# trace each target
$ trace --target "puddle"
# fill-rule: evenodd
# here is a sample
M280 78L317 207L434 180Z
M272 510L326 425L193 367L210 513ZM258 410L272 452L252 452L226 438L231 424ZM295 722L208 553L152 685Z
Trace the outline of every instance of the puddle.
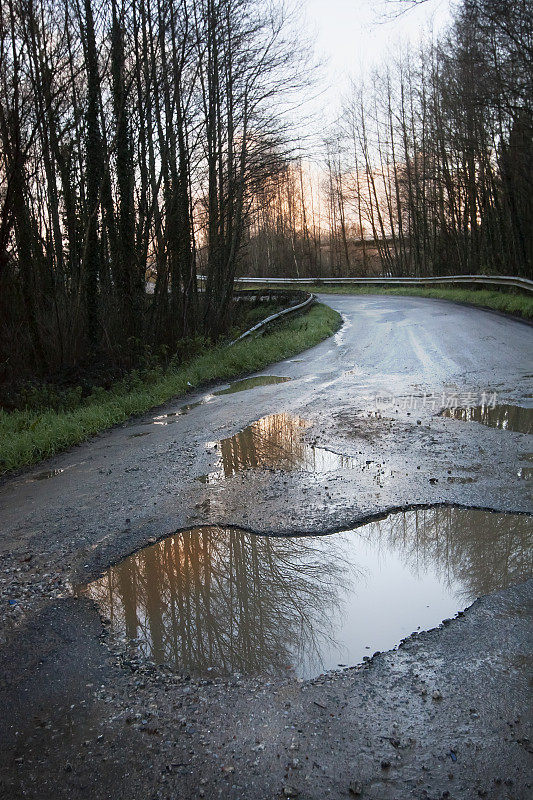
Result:
M30 480L44 480L52 478L64 472L64 469L54 469L52 470L44 471L36 474L31 477Z
M524 480L528 480L528 481L533 479L533 468L531 467L523 467L519 469L518 473L517 473L519 478Z
M490 427L529 434L533 433L533 408L502 404L494 406L487 405L465 408L460 407L445 409L441 412L441 416L455 419L466 422L474 421Z
M185 414L197 407L206 403L212 396L210 395L202 400L187 404L180 407L178 413L181 414Z
M142 431L144 432L140 432L132 434L127 438L134 438L143 437L148 435L152 432L148 431Z
M294 674L306 678L343 665L354 665L378 650L389 650L414 631L432 628L470 604L476 597L528 578L532 572L533 517L447 507L399 512L351 531L319 537L259 537L234 528L202 527L175 534L134 554L110 569L100 578L77 591L97 601L102 614L110 619L115 633L126 637L132 650L155 661L192 674L211 675L235 673Z
M214 392L215 395L223 395L235 393L252 389L260 386L264 386L286 382L292 380L287 377L281 377L269 375L260 376L249 378L237 381L231 384L228 388Z
M282 413L265 416L239 432L218 442L209 442L205 445L218 451L218 463L213 471L197 479L204 483L214 483L247 469L274 469L287 470L296 469L316 473L327 473L347 469L356 469L373 471L378 478L384 477L385 472L380 463L370 460L362 461L358 458L306 443L303 439L303 434L311 423L299 417Z
M176 422L176 417L186 414L193 409L207 402L207 397L203 400L184 405L180 407L175 411L168 412L168 413L156 416L153 419L153 424L166 425Z
M168 412L168 413L157 416L153 418L153 423L159 425L166 425L174 423L176 421L175 417L178 416L178 412Z

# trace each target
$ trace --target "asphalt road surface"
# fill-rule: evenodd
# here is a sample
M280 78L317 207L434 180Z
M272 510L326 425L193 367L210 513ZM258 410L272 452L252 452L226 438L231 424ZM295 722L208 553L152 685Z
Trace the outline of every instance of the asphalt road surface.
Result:
M275 364L263 372L292 380L232 394L214 395L219 386L182 398L112 430L0 486L0 550L31 549L76 559L81 576L86 564L98 556L118 558L151 538L198 524L236 524L259 532L320 532L350 527L366 516L397 507L442 502L516 511L531 511L531 483L518 476L533 448L527 435L437 416L443 404L468 400L472 406L497 395L498 404L531 406L531 375L533 371L533 328L492 313L437 300L389 296L327 296L320 298L343 314L344 324L336 336L290 360ZM265 415L289 414L311 423L304 433L305 441L338 454L355 458L362 468L348 470L333 463L327 471L244 469L227 479L204 484L197 478L219 470L219 450L212 443L231 436ZM154 419L195 401L201 404L163 424ZM47 470L64 470L51 479L33 480ZM387 400L381 411L376 415L376 397Z
M2 606L4 644L0 648L0 684L3 794L7 797L129 798L204 797L375 797L527 798L531 789L525 759L530 748L525 719L530 623L525 611L532 594L531 582L479 601L464 617L376 658L360 671L312 682L234 679L231 683L181 681L139 665L130 668L104 632L94 605L72 598L72 586L165 534L203 524L237 525L251 531L279 534L320 533L351 528L368 517L407 507L444 503L515 512L531 512L531 437L525 433L444 417L440 413L446 405L532 407L533 328L496 314L443 301L391 296L327 296L320 298L342 313L344 324L335 337L262 373L291 380L220 395L225 383L172 402L4 482L0 488L0 560L4 601L14 592L20 601Z

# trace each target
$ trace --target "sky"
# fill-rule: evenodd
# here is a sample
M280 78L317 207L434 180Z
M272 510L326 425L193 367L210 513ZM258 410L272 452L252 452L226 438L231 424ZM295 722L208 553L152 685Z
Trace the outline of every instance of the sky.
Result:
M422 36L443 30L450 19L451 0L429 0L415 8L387 21L386 15L392 7L384 0L300 0L305 26L314 40L316 52L323 63L321 83L323 87L319 101L320 113L331 120L338 110L343 93L347 93L351 78L356 80L361 77L374 65L386 60L388 54L392 54L400 43L415 42Z

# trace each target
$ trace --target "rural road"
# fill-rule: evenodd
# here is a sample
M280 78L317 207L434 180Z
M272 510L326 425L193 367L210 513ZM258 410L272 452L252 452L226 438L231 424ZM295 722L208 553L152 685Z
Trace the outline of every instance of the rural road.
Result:
M4 598L16 590L20 603L2 606L5 645L0 648L0 699L7 711L0 730L4 743L4 788L6 797L236 797L244 798L349 796L388 797L525 798L530 793L525 762L529 746L522 712L527 694L528 621L523 612L532 595L531 582L481 600L460 619L373 660L363 671L314 683L236 679L229 685L176 682L139 667L127 674L119 653L107 645L98 616L89 601L71 599L72 589L145 544L177 530L207 525L235 526L258 533L297 534L350 530L366 518L408 507L441 503L531 514L531 435L439 415L444 405L477 406L488 401L512 415L512 406L532 407L533 327L481 310L442 301L406 297L329 295L319 298L341 312L344 324L334 338L260 373L289 380L225 394L226 383L181 398L10 479L0 485L0 561ZM169 763L165 749L182 717L180 751ZM318 765L310 779L298 765L284 763L308 757ZM422 683L437 691L437 706L419 692ZM484 709L482 686L491 688L495 699ZM231 736L224 733L224 714L235 717ZM357 753L350 751L350 729L362 746ZM155 734L146 719L160 715ZM20 677L13 676L14 663L22 665Z
M441 301L391 296L328 296L320 297L343 315L344 325L334 337L294 358L277 364L262 372L292 380L231 394L214 395L219 386L180 399L110 431L0 486L0 552L30 549L69 558L85 553L74 566L85 576L83 565L102 556L116 560L147 540L188 526L204 524L240 525L257 532L318 532L347 528L369 515L412 504L452 503L514 511L531 511L531 484L517 476L532 448L526 435L438 417L443 398L471 396L470 406L497 392L498 404L532 406L533 328L488 312ZM218 470L219 452L210 444L229 437L262 417L286 413L310 422L304 440L337 454L353 457L360 468L348 470L333 464L325 471L243 469L229 478L204 485L197 478ZM166 418L162 415L200 401L187 414ZM377 417L376 397L393 398ZM65 470L51 479L33 480L47 470Z

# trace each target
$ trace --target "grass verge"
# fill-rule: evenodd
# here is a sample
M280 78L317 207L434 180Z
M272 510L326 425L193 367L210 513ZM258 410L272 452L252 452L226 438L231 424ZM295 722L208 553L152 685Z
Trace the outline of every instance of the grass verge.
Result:
M341 324L340 314L322 304L316 304L304 315L287 320L261 335L250 337L230 347L224 346L209 348L179 368L163 373L150 383L140 383L133 389L128 390L113 388L101 391L97 398L92 397L80 402L80 406L67 412L60 412L47 409L6 412L0 410L0 475L35 463L83 441L91 436L152 408L211 381L228 379L263 368L315 345L335 332Z
M415 296L448 300L453 302L466 303L499 311L508 314L526 319L533 320L533 297L506 291L454 288L449 289L406 287L383 287L343 285L331 286L311 283L307 286L297 286L303 290L323 294L388 295Z

